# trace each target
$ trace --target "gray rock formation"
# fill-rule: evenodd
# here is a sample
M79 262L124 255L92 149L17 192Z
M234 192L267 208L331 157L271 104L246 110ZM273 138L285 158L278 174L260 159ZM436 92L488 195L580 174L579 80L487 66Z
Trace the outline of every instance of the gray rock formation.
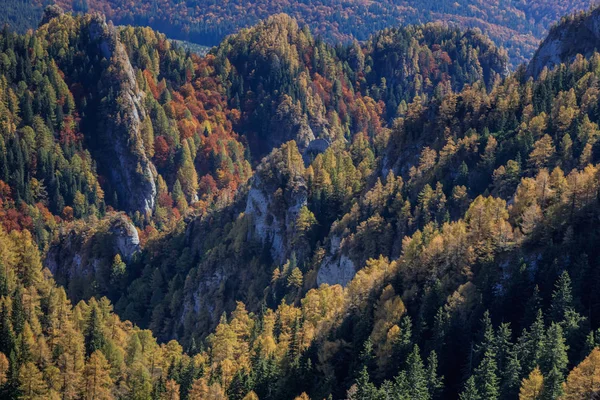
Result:
M61 231L59 237L51 246L44 260L44 264L53 274L57 282L65 285L73 279L88 280L90 284L94 279L102 279L101 275L109 269L115 255L119 254L127 264L140 249L140 242L137 230L133 224L122 214L117 214L92 225L88 224L84 226L75 224Z
M304 162L308 165L317 155L325 152L329 147L330 143L327 139L321 138L317 138L317 139L310 141L307 146L303 153L303 158Z
M138 211L143 214L153 213L157 190L155 184L157 171L145 152L141 131L143 120L148 117L143 106L144 92L140 90L136 81L135 74L123 44L119 41L117 29L105 21L104 17L97 15L92 18L89 27L89 33L92 41L97 43L99 50L103 57L110 61L111 67L103 75L103 84L111 88L114 94L107 100L101 122L102 148L97 157L99 163L104 163L104 168L110 180L110 187L117 192L119 205L128 212ZM105 88L104 96L110 91Z
M256 239L270 247L272 258L277 262L282 263L291 255L293 239L296 233L296 221L302 207L307 206L308 191L304 176L304 166L301 156L295 143L290 141L280 148L275 150L261 162L252 180L246 203L245 214L251 221L252 227L249 231L250 239ZM295 254L301 258L302 254Z
M251 237L269 246L273 260L279 263L283 263L290 256L295 224L300 209L307 204L307 187L303 180L294 191L284 193L285 207L283 214L275 209L281 206L274 197L275 193L272 187L264 182L260 175L256 175L253 180L246 204L245 215L251 218L252 228L250 232Z
M581 54L587 57L600 48L600 9L597 8L589 14L583 14L570 17L560 24L552 29L547 37L542 43L534 55L527 68L527 75L537 77L546 66L549 70L561 63L567 63L573 61L577 54Z
M116 218L110 223L109 233L113 240L115 251L127 262L131 260L134 254L140 250L140 242L138 233L136 228L129 220L122 218Z
M327 254L322 262L317 275L317 284L320 285L324 283L331 285L339 284L345 286L350 282L356 273L356 268L353 261L345 254L341 248L341 237L333 234L329 239L329 245Z
M333 285L337 284L345 286L352 280L356 273L356 269L352 260L345 255L342 255L338 257L327 257L323 262L318 272L317 279L317 285L326 284Z

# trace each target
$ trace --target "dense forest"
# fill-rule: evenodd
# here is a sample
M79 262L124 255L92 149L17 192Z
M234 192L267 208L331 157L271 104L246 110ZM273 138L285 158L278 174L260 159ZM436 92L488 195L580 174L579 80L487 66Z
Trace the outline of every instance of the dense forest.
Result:
M577 39L579 56L567 51L547 59L543 43L532 63L508 74L509 54L481 32L435 23L380 30L365 40L331 44L292 17L281 13L235 33L202 57L150 28L115 26L99 14L72 15L50 5L41 16L38 28L21 34L5 26L0 35L0 397L10 399L424 399L589 399L600 394L600 252L596 246L600 213L600 55L589 31ZM598 23L599 10L564 18L545 43Z
M354 39L364 41L379 30L404 24L419 24L436 21L444 21L464 28L478 28L495 41L498 46L504 46L508 51L511 63L514 67L530 58L550 26L556 22L565 14L587 9L596 3L591 0L576 0L560 1L554 0L532 1L520 0L495 2L470 0L447 1L417 0L389 0L370 2L356 0L250 1L231 0L227 1L201 0L144 0L135 2L119 0L6 0L7 13L0 15L0 25L7 22L13 27L22 31L35 27L45 5L55 3L66 10L81 13L96 11L104 14L116 24L127 25L149 26L166 34L171 38L185 40L207 46L215 46L228 35L276 14L285 13L310 26L313 33L331 43L348 42Z

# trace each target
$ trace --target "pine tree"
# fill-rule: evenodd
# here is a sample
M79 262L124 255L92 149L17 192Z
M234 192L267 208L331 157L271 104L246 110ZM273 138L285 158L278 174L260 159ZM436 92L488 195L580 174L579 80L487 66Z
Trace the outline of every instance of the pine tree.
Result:
M370 380L369 374L366 367L363 367L356 381L356 383L348 392L348 400L377 400L378 396L378 391L374 384Z
M547 375L544 381L544 386L541 398L547 400L553 400L558 399L562 396L563 390L564 376L557 368L553 368Z
M554 322L560 322L564 320L566 312L573 307L573 300L570 276L567 271L563 271L563 272L555 283L555 289L552 295L552 301L550 309L550 313L551 317Z
M489 311L486 310L481 321L482 325L481 337L478 344L475 349L476 355L476 360L481 360L486 352L490 351L496 354L496 339L490 316Z
M90 311L90 315L87 321L85 332L85 342L86 354L89 356L97 350L102 350L102 349L106 342L105 337L103 331L103 326L101 318L100 311L97 305L93 304Z
M174 184L172 194L177 207L181 212L185 212L187 210L188 206L188 202L183 191L182 186L179 179L177 179Z
M546 335L543 352L540 358L540 369L547 374L553 369L555 369L563 375L566 371L568 362L567 349L561 326L556 323L552 323Z
M428 358L427 369L426 373L428 384L428 390L431 398L435 399L439 394L442 390L444 386L443 383L443 377L438 376L438 361L436 352L432 351Z
M512 332L508 323L502 323L498 328L495 340L496 350L496 358L499 372L501 377L503 376L508 363L508 361L512 348Z
M11 350L14 350L14 344L15 340L13 328L10 316L11 312L7 303L8 302L2 302L0 313L0 351L6 354L10 354Z
M398 336L393 344L393 355L394 365L398 367L398 370L400 366L400 363L404 361L407 357L409 353L412 340L412 318L408 315L404 315L401 320L399 328L400 332Z
M23 331L26 320L26 316L23 304L22 290L20 285L18 285L15 291L13 299L12 312L12 325L15 335L19 335Z
M472 376L465 382L465 387L463 391L459 396L460 400L484 400L478 391L474 376Z
M479 390L483 399L490 400L495 400L499 398L499 380L497 374L497 367L493 350L489 349L485 353L481 362L475 372L476 380Z
M29 361L32 361L32 352L34 351L35 341L34 335L28 322L26 321L23 329L21 333L17 338L17 344L19 359L19 364L21 365Z
M521 342L521 346L523 353L522 368L524 373L528 373L534 369L540 363L540 359L544 350L545 330L542 313L540 309L536 319L533 323L528 331L520 338Z
M537 319L538 315L542 308L542 300L539 293L539 288L537 284L534 288L532 296L528 300L524 307L525 309L524 317L522 322L523 326L531 326Z
M520 379L521 373L521 364L519 358L519 348L513 348L510 352L507 359L505 367L502 373L501 395L502 399L507 399L505 400L516 398L521 383Z
M411 389L413 399L418 400L428 400L431 398L428 385L430 383L420 355L419 347L415 345L412 352L408 356L407 361L406 376L408 385ZM432 384L437 385L437 379L433 380Z
M363 368L367 368L367 374L369 371L373 371L375 364L375 356L373 347L373 343L370 337L363 343L363 349L359 355L359 359ZM359 372L362 373L362 370Z

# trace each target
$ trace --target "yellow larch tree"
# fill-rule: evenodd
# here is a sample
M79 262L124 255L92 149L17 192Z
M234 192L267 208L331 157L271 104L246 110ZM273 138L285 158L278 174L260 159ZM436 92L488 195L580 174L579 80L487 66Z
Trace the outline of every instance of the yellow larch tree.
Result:
M564 393L561 399L566 400L587 399L592 398L600 392L600 348L595 348L581 363L570 372L565 383L563 385L563 389Z
M542 392L543 388L543 383L544 379L538 367L536 367L530 374L527 378L523 379L520 390L519 396L519 400L536 400L541 399Z

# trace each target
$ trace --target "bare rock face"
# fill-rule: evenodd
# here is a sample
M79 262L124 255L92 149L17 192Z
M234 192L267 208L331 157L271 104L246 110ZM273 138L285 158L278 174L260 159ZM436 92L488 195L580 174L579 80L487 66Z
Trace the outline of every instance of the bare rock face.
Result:
M290 255L295 223L301 208L307 204L307 188L305 182L300 182L296 190L284 193L285 205L284 210L277 210L281 205L275 198L276 192L258 176L256 176L249 191L246 205L245 214L251 218L253 228L250 232L252 237L269 246L273 260L282 264Z
M308 193L307 185L304 178L304 164L295 142L289 142L274 151L262 161L253 177L246 204L245 215L251 219L250 239L255 239L269 246L273 260L282 264L291 255L293 239L296 233L295 226L301 208L307 205Z
M317 277L317 285L325 284L332 285L338 284L345 287L353 278L357 272L354 264L351 259L344 255L342 255L338 258L329 258L324 261L319 270Z
M600 49L600 9L596 8L592 13L570 17L560 24L552 29L547 37L542 43L534 55L527 68L527 75L536 77L546 68L551 69L555 66L561 63L568 63L574 60L577 54L581 54L586 57L591 56L595 50Z
M143 104L144 92L139 89L133 69L123 44L118 40L118 33L115 27L106 23L104 17L95 15L89 25L89 33L92 41L96 42L99 50L103 57L109 60L110 66L103 74L102 83L108 88L103 91L104 115L100 116L98 123L102 137L98 160L109 179L111 189L117 193L119 205L128 212L139 212L143 214L151 214L154 208L157 190L155 183L157 175L156 169L146 154L141 133L142 123L147 116Z
M116 218L110 223L109 233L113 240L115 251L127 262L131 260L134 254L136 254L140 249L140 242L138 232L134 225L129 220L122 218Z
M96 281L108 279L110 275L110 269L114 256L119 254L126 263L132 260L133 256L140 250L140 242L137 230L130 220L124 214L115 214L94 224L74 224L61 231L58 239L51 245L43 264L52 272L57 282L63 285L69 290L71 282L80 282L84 287L92 285ZM82 293L69 293L78 298Z
M303 152L311 141L315 139L315 135L310 125L309 125L307 116L303 114L299 103L294 104L290 96L284 95L282 100L278 107L270 129L271 133L268 137L268 148L275 148L290 140L295 140L300 151Z
M319 154L323 153L330 147L331 143L327 139L323 138L319 138L309 142L306 148L303 153L303 158L306 165L310 164L311 160L315 158Z

